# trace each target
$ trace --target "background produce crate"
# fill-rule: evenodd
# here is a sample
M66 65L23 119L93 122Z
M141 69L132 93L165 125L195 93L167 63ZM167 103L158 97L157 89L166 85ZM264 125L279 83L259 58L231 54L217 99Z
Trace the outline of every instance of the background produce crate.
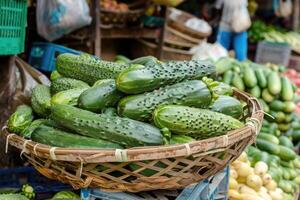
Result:
M288 65L291 53L291 49L289 45L286 43L278 43L263 41L258 43L258 46L255 59L255 62L260 63L268 63L268 62L279 65L283 65L287 66Z
M35 42L32 47L29 59L29 64L34 67L44 72L51 72L56 69L55 65L56 58L59 54L66 53L80 54L80 52L63 46L51 43Z
M52 195L52 193L64 190L71 190L72 188L68 185L55 181L49 179L43 176L39 173L32 167L15 167L17 168L0 169L0 191L1 189L10 188L21 189L21 188L23 184L30 184L34 189L38 196L38 197L42 195L45 196L46 192L47 193Z
M12 55L17 54L23 52L24 48L25 38L25 33L27 17L27 0L1 0L0 3L0 55Z
M93 200L97 199L106 200L124 200L122 199L131 200L165 200L173 199L180 200L227 200L227 195L229 176L229 166L227 168L220 172L214 176L200 182L200 183L189 186L182 190L163 190L159 191L143 192L134 194L128 193L112 193L97 189L81 189L81 199L86 200Z
M296 70L299 72L300 72L300 56L298 55L293 55L291 56L290 57L289 63L288 67Z

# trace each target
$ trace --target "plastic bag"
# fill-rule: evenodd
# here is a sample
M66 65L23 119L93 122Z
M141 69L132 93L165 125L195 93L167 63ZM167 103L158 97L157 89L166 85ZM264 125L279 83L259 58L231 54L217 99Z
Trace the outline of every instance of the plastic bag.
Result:
M231 26L234 32L241 32L247 30L251 25L251 21L250 16L248 12L247 7L241 6L238 10L237 8L233 14L232 23L231 21Z
M228 52L223 46L218 43L211 44L209 43L203 42L196 46L189 50L191 51L189 52L193 54L192 60L193 59L200 59L198 60L212 59L213 61L217 61L219 58L228 56Z
M61 37L65 34L67 34L75 30L90 24L92 19L89 14L89 8L86 0L38 0L37 3L36 13L37 19L37 25L38 33L43 37L49 41L52 41Z

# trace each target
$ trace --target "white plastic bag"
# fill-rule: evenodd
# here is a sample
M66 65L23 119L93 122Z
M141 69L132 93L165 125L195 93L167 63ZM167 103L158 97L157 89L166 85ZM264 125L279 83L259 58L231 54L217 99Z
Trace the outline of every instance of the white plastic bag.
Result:
M248 12L247 7L241 6L240 8L235 10L233 14L232 23L231 21L231 26L234 32L241 32L247 30L251 25L251 21L250 16Z
M222 57L226 57L228 56L228 52L223 46L218 43L211 44L206 42L203 42L196 46L190 49L190 53L194 54L193 55L192 59L203 60L207 59L211 59L214 61L215 61Z
M61 37L65 34L67 34L75 30L90 24L92 19L89 14L89 8L86 0L37 0L37 8L36 12L37 18L37 27L39 35L40 35L49 41L52 41Z

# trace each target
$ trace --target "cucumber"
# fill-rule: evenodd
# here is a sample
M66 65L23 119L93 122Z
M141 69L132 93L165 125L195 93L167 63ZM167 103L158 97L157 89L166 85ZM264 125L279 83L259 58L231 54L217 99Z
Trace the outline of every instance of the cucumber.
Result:
M51 100L51 96L50 89L48 86L44 85L38 85L33 88L31 96L31 104L33 111L39 115L39 116L46 117L50 114Z
M278 145L280 141L279 141L277 137L273 135L264 133L259 133L257 136L257 138L270 142L274 144L277 144Z
M163 137L159 129L149 124L148 124L130 119L113 116L109 116L104 114L97 114L71 106L67 105L53 105L52 108L51 118L62 126L82 135L90 137L97 139L101 139L110 141L121 145L127 147L141 146L158 145L162 145L164 141Z
M273 72L270 73L268 77L268 89L270 93L270 94L274 95L278 95L280 93L281 89L281 81L279 76L278 73L273 71Z
M191 80L172 85L163 87L158 90L138 95L128 96L120 100L118 107L118 111L119 115L127 117L133 119L141 121L148 121L151 119L153 111L160 105L167 105L172 104L179 105L183 105L202 108L208 108L213 98L213 97L210 91L210 86L202 81L198 80ZM215 82L210 83L214 84Z
M269 103L273 101L275 97L273 96L272 95L268 90L269 89L264 89L262 92L262 97L265 102Z
M224 74L222 82L224 82L224 83L229 85L233 82L232 81L234 75L233 71L229 70L230 71L226 71Z
M170 85L187 80L199 79L207 76L211 76L215 75L216 71L215 66L210 62L206 61L194 60L189 61L172 61L165 63L153 63L146 66L140 65L135 65L124 71L119 74L116 80L117 89L128 94L137 94L146 92L151 91L165 85Z
M217 100L215 100L213 104L211 106L210 110L221 113L225 114L238 119L242 116L243 112L243 108L241 102L236 99L232 97L228 96L226 96L220 95Z
M9 132L19 134L21 134L23 130L27 128L31 123L34 117L33 114L33 112L30 106L25 105L22 105L18 106L15 112L9 117L7 125Z
M194 108L185 106L171 105L167 105L165 106L161 106L154 111L154 122L157 127L171 131L173 133L187 135L192 137L196 139L201 139L213 137L225 134L228 131L244 127L243 123L229 116L219 113L203 109Z
M274 111L283 111L285 107L285 103L281 101L277 100L273 100L275 101L272 101L270 105L270 109Z
M51 82L51 94L55 94L59 92L71 89L78 88L89 88L89 85L86 83L82 81L70 78L67 78L64 77L57 79Z
M140 57L130 61L130 65L131 64L147 65L145 66L158 63L161 63L158 59L153 56L142 56L144 57Z
M257 81L254 70L251 67L245 66L244 70L244 74L243 79L245 86L249 87L247 88L252 88L256 86L257 85Z
M62 91L58 93L53 96L52 96L51 100L51 104L53 105L60 104L73 105L73 106L77 105L77 102L79 97L82 93L88 89L89 88L73 88L75 89L71 89L63 91Z
M32 134L32 140L39 143L45 144L51 146L59 147L72 148L113 148L122 149L122 146L119 145L105 140L91 138L66 132L48 126L42 125L41 125L34 130Z
M278 129L283 132L285 132L289 130L290 126L290 124L288 123L281 123L279 124L278 125Z
M233 77L232 82L231 84L238 89L238 90L243 91L245 90L245 86L243 81L238 73L234 73Z
M114 61L123 61L125 63L129 63L132 61L130 59L125 56L121 55L116 55L116 58L115 56Z
M110 107L102 109L102 114L105 114L111 116L118 116L117 111L117 109L113 107Z
M55 70L51 73L50 78L50 80L53 81L57 79L63 77L57 72L59 71Z
M265 75L263 71L263 69L257 68L255 71L256 76L258 84L260 88L266 88L267 86L267 80Z
M171 139L170 140L170 144L183 144L195 141L196 140L191 137L184 135L172 135Z
M77 79L81 80L91 85L95 83L97 80L104 79L108 79L115 78L119 73L125 69L129 68L129 64L124 64L112 62L104 61L87 54L76 55L67 53L61 54L57 57L56 63L57 71L62 75L66 77Z
M274 155L269 155L268 163L267 161L268 166L272 166L277 167L279 164L280 166L280 158L278 156Z
M261 104L264 111L265 112L267 112L267 114L270 110L269 106L267 104L263 99L259 99L260 104Z
M276 119L275 119L277 123L282 123L285 119L286 116L285 115L283 112L279 111L278 113L277 111ZM285 123L284 125L286 125Z
M233 94L233 90L231 86L225 83L219 82L219 85L216 86L211 89L213 93L217 94L218 95L223 95L232 96Z
M255 97L258 98L261 96L261 90L259 86L254 86L254 87L250 89L250 94Z
M270 168L268 172L269 176L270 174L272 178L277 184L281 179L281 176L279 174L276 168L275 169L275 165L274 167Z
M236 61L232 58L228 57L223 57L219 59L215 62L216 67L216 71L218 75L223 74L228 71L231 70L234 65L232 64Z
M296 108L296 104L292 101L288 101L284 102L284 107L283 111L289 113L294 112L294 111Z
M296 130L291 133L291 138L292 136L293 141L298 142L300 141L300 130Z
M121 92L117 91L114 79L108 79L104 80L101 80L96 82L94 86L88 89L81 93L78 99L78 106L83 109L95 112L100 112L103 108L108 107L112 107L116 105L121 98L123 96Z
M282 89L281 92L281 98L285 101L292 101L294 97L294 93L292 85L290 81L287 77L282 77L281 80Z
M277 154L281 159L282 160L287 161L294 160L296 157L297 156L295 152L289 148L281 145L279 145L279 153Z
M251 165L254 166L256 162L257 163L258 161L262 161L266 163L267 163L269 159L269 154L263 151L259 151L261 152L257 152L253 154L252 159Z
M292 142L288 137L284 136L280 136L279 139L279 144L281 145L289 148L292 149L294 148L294 146Z
M259 139L259 137L256 141L256 145L260 150L265 151L271 154L274 154L279 156L280 150L279 145L274 144L265 140Z
M31 138L31 136L34 130L38 127L42 125L44 125L57 128L61 128L57 123L50 119L37 119L35 120L27 127L23 130L21 134L24 138L29 138L27 139Z

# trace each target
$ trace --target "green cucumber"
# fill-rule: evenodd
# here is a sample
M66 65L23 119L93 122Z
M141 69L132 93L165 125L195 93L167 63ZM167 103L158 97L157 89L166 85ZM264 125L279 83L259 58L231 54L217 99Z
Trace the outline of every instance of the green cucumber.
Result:
M123 148L119 145L108 141L102 140L98 138L96 139L79 135L74 134L62 131L61 130L50 127L43 125L41 125L34 130L31 137L33 141L51 146L59 147L74 148L114 148L121 149Z
M117 75L125 69L126 69L130 66L128 64L124 64L113 62L104 61L87 54L76 55L67 53L61 54L57 57L56 63L57 71L62 75L66 77L77 79L81 80L91 85L95 83L98 80L103 79L107 79L116 78Z
M285 101L292 101L294 97L294 93L292 85L290 81L287 77L282 77L281 80L282 89L281 92L281 98Z
M292 142L288 137L284 136L280 136L279 139L279 144L289 148L292 149L294 148L294 146Z
M119 115L127 117L133 119L141 121L147 121L151 119L153 111L160 105L170 105L168 104L183 105L204 108L208 108L213 98L208 85L202 81L198 80L191 80L172 85L163 87L158 90L138 95L128 96L120 100L118 107L118 111Z
M285 103L281 101L277 100L273 100L275 101L272 101L270 105L270 109L274 111L283 111L285 107Z
M78 99L78 106L83 109L95 112L100 112L103 108L108 107L112 107L116 105L121 98L123 96L121 92L117 91L114 79L107 79L105 80L97 81L94 86L88 89L81 93Z
M281 89L281 82L280 77L278 73L273 71L273 72L270 73L268 77L268 89L270 93L270 94L274 95L278 95L280 93Z
M226 96L220 95L217 100L215 100L213 104L211 106L210 110L217 112L219 112L230 116L238 119L242 116L243 112L243 108L242 104L238 100L234 98L229 96Z
M254 153L252 157L252 160L251 165L254 166L256 162L257 163L258 161L262 161L266 163L267 163L267 162L269 158L269 154L263 151L259 151L259 152Z
M280 163L280 158L278 156L270 154L269 157L267 164L270 166L272 166L277 167Z
M231 70L234 65L232 64L236 61L232 58L228 57L223 57L219 59L215 62L216 67L216 71L218 75L223 74L228 71Z
M251 67L245 66L244 71L244 75L243 79L245 86L249 87L247 88L252 88L256 86L257 84L257 78L256 78L254 70Z
M88 89L89 88L73 88L75 89L71 89L59 92L53 96L52 96L51 100L51 104L53 105L60 104L73 105L73 106L77 105L77 102L79 97L82 93Z
M229 85L233 82L232 81L234 75L233 71L229 70L230 71L226 71L224 74L222 82L224 82L224 83Z
M262 97L265 102L269 103L273 101L275 97L273 96L272 95L268 90L269 89L264 89L262 92Z
M294 111L296 107L296 104L292 101L287 101L285 102L284 103L284 107L283 111L289 113L295 112Z
M231 130L241 128L245 125L238 120L224 114L211 111L203 109L189 107L185 106L171 105L163 106L157 108L154 112L154 122L157 127L171 131L173 133L187 135L197 139L201 139L206 138L222 135Z
M254 86L254 87L250 89L250 94L255 97L258 98L261 96L261 90L259 86Z
M268 105L263 99L259 99L259 101L265 113L266 111L267 113L271 110L270 109Z
M290 124L288 123L281 123L279 124L278 125L278 129L283 132L285 132L289 130L290 126Z
M48 86L44 85L38 85L33 88L31 98L31 104L33 111L39 115L39 116L46 117L50 114L51 100L51 96L50 89Z
M281 180L281 176L280 175L275 167L276 166L273 167L268 170L268 174L271 175L272 179L277 183Z
M218 83L220 84L216 86L211 89L213 93L217 94L218 95L223 95L232 96L233 94L233 90L231 86L225 83L221 82Z
M293 141L298 142L300 141L300 130L294 130L291 134L291 136L293 140Z
M277 155L282 159L280 160L288 161L293 160L295 159L297 155L294 151L287 147L280 145L279 146L279 153Z
M59 71L55 70L51 73L50 78L50 80L53 81L57 79L63 77L57 72Z
M144 57L140 57L130 61L130 65L131 64L147 65L145 66L149 65L159 63L161 62L156 58L153 56L142 56Z
M255 71L256 76L258 83L259 87L262 88L266 88L267 86L267 80L265 75L264 74L263 69L257 68Z
M259 133L257 136L257 138L270 142L274 144L277 144L278 146L279 142L279 141L277 137L273 135L264 133Z
M116 58L115 56L114 61L123 61L125 63L129 63L132 61L130 59L125 56L121 55L116 55Z
M57 123L50 119L37 119L35 120L27 127L22 131L21 135L25 138L31 138L31 136L34 130L38 127L42 125L44 125L49 126L57 128L61 128L62 127L57 124Z
M108 107L103 109L102 110L102 114L105 114L111 116L118 116L117 111L117 109L113 107Z
M210 76L215 75L216 70L214 65L208 61L193 60L189 61L172 61L165 63L153 63L146 66L140 65L136 65L120 73L116 79L116 83L118 90L128 94L137 94L153 90L165 85L170 85L187 80L199 79L206 76Z
M15 112L9 117L7 125L8 129L11 133L21 134L23 130L27 128L31 123L34 117L33 114L33 112L30 106L25 105L22 105L18 106Z
M278 112L277 113L275 120L277 123L281 123L284 122L286 115L285 117L285 113L284 113L280 111Z
M277 155L281 152L280 151L279 145L274 144L265 140L263 140L258 138L256 141L256 145L260 150L268 152L268 153Z
M238 89L238 90L243 91L245 90L245 86L243 81L239 74L238 73L234 73L233 78L231 84Z
M161 145L164 143L164 139L159 129L149 124L148 124L130 119L113 116L109 116L104 114L96 114L89 111L84 110L67 105L53 105L52 108L51 118L62 126L82 135L98 139L108 140L126 147L157 145Z
M170 140L170 144L183 144L195 141L196 140L191 137L184 135L172 135L171 139Z
M253 146L248 146L247 149L247 155L251 157L256 154L260 153L261 151L260 150Z
M78 88L89 88L89 85L86 83L80 80L76 80L76 79L62 77L62 78L57 79L51 82L51 94L55 94L59 92L71 89Z

